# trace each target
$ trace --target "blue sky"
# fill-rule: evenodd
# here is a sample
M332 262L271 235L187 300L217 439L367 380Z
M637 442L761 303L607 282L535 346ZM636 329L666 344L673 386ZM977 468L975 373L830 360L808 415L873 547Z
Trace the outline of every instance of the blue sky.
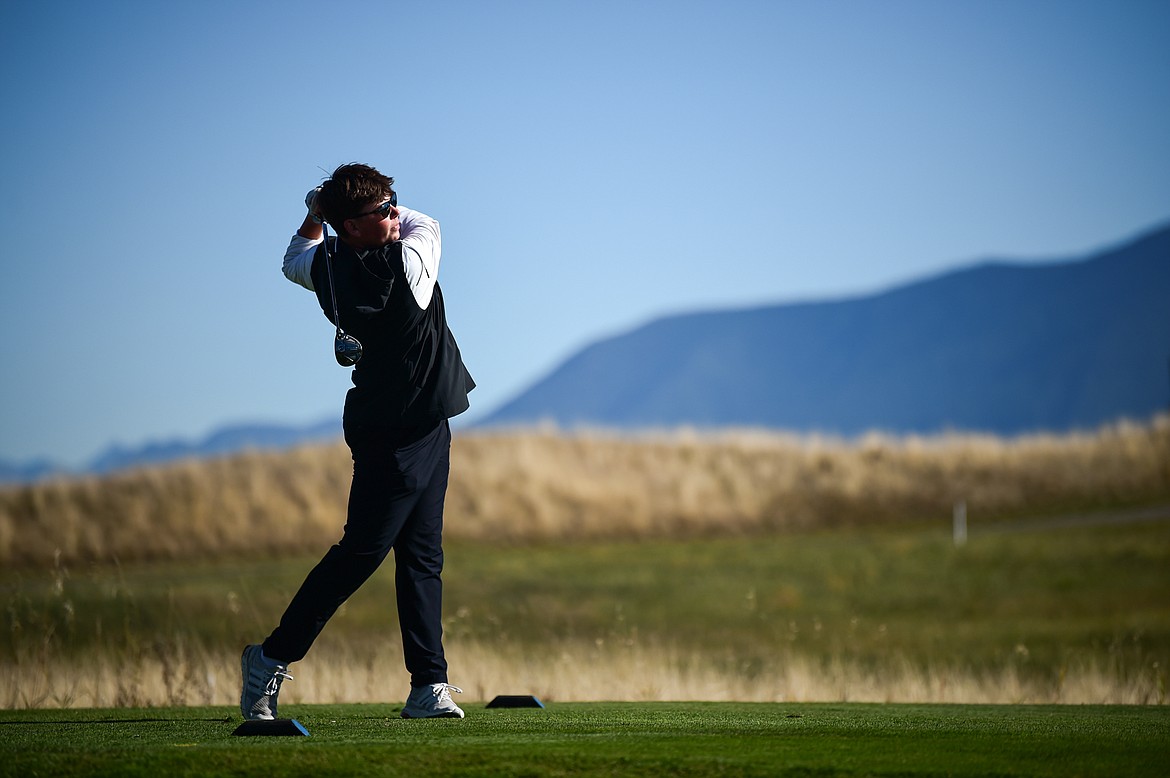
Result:
M110 444L201 437L221 425L246 421L308 423L339 415L349 376L331 360L332 331L310 294L283 279L279 259L303 215L303 194L339 163L363 160L396 177L401 202L438 218L444 229L443 285L452 326L478 383L472 413L488 413L587 343L668 313L860 294L990 256L1035 260L1071 257L1126 239L1170 218L1170 4L1164 0L945 0L718 2L134 2L66 3L5 2L0 17L3 169L0 460L47 458L77 466Z

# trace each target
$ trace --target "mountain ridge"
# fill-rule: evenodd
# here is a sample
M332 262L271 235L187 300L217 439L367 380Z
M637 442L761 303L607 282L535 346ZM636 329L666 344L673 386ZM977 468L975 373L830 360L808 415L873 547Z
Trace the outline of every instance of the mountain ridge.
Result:
M869 292L836 297L666 314L626 331L588 343L472 426L471 430L551 422L563 427L747 426L853 434L875 429L899 433L962 429L1000 434L1093 427L1123 417L1147 418L1170 407L1170 220L1074 259L1017 260L991 256ZM245 423L225 426L194 442L180 439L111 446L75 471L43 459L17 463L0 461L0 483L27 482L54 475L100 474L184 458L226 455L248 448L277 449L341 437L341 416L306 425ZM1090 356L1098 369L1056 392L1051 384ZM709 400L744 396L757 413L721 414ZM948 374L962 374L971 364L999 371L1000 380L945 381ZM1142 302L1102 315L1102 295ZM900 351L918 358L891 371L880 368ZM762 354L785 364L779 375L761 372ZM1037 365L1047 366L1046 377L1022 378ZM683 408L657 417L646 409ZM1143 349L1135 333L1145 333L1151 343ZM941 390L915 393L915 387L940 386ZM897 400L915 394L909 409ZM1078 319L1070 310L1096 314ZM912 309L913 320L899 314ZM958 421L941 419L947 411ZM1077 348L1059 347L1070 340Z
M179 438L149 441L136 447L113 443L78 469L69 469L43 458L24 463L0 461L0 483L27 482L54 476L84 475L102 475L133 467L165 463L187 458L203 458L233 454L247 449L278 450L303 444L340 438L342 434L341 418L336 417L305 425L286 425L271 423L243 423L224 426L195 441Z
M1005 434L1096 425L1124 415L1145 416L1166 408L1170 317L1170 224L1079 259L1025 263L988 259L866 295L664 316L621 334L589 344L479 423L486 427L550 421L563 426L759 426L853 434L876 428L896 432L921 432L957 428ZM969 370L977 375L965 383L947 377Z

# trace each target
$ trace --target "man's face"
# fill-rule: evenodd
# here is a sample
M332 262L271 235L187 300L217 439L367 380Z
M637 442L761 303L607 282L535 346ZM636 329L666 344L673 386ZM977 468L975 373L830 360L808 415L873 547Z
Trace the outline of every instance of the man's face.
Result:
M390 198L385 198L379 203L366 207L360 215L347 220L345 225L349 233L351 244L364 248L378 248L400 239L400 230L399 213L396 207L390 204Z

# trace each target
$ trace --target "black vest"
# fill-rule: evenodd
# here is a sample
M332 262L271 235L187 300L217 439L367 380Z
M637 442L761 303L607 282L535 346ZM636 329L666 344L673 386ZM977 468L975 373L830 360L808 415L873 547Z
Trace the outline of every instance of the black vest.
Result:
M345 411L346 426L353 424L399 427L444 420L464 412L469 406L467 395L476 385L463 364L457 343L447 325L442 291L436 282L428 309L420 309L408 284L403 266L401 241L360 253L340 240L329 239L340 327L361 341L364 353L351 374L354 387L347 395ZM310 273L318 300L326 317L333 321L333 307L325 258L321 247L317 248Z

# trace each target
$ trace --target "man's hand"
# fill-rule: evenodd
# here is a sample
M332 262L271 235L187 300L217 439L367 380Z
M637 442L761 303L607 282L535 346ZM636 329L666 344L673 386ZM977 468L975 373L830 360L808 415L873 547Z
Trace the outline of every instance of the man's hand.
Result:
M306 193L305 202L310 216L315 223L320 224L324 221L317 206L317 198L322 186L318 186Z
M323 235L323 219L317 206L317 197L322 187L318 186L308 192L305 197L305 202L308 212L301 226L297 231L299 235L310 240L320 240Z

